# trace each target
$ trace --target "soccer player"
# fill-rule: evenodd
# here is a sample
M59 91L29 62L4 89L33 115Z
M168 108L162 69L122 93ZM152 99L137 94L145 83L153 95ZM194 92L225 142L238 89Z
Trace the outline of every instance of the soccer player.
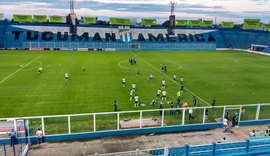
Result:
M180 88L181 94L184 90L184 85L182 84L181 83Z
M181 91L178 91L177 94L177 98L180 98L181 96Z
M134 98L135 100L134 107L138 107L139 105L139 96L137 94Z
M41 70L39 66L38 71L38 75L42 74L41 73Z
M148 79L151 80L153 77L153 75L151 73Z
M168 71L167 70L167 68L165 64L164 66L164 72Z
M160 116L164 115L163 114L162 108L163 110L163 105L161 103L159 109L160 109L159 113L160 111Z
M157 91L157 95L156 93L157 98L159 98L161 93L160 87Z
M82 71L85 72L86 70L86 68L84 67L82 67Z
M162 82L162 89L165 89L165 79L163 79Z
M133 89L131 89L130 92L130 102L133 98Z
M114 100L113 104L114 108L114 112L117 112L118 108L117 110L118 103L117 100Z
M164 89L162 92L162 100L166 100L166 91Z
M194 119L193 114L193 110L190 108L188 112L189 112L189 120Z
M138 69L136 77L137 76L141 75L140 74L140 71Z
M207 108L205 110L205 122L209 121L208 120L208 112L209 112Z
M38 70L38 74L40 75L43 69L43 67L39 67Z
M124 76L122 79L122 85L124 88L126 84L126 80Z
M136 84L134 83L133 82L132 87L133 92L136 92Z
M182 76L180 79L180 84L183 84L184 82L184 80Z
M69 75L66 71L65 76L65 80L68 81L69 79Z
M184 102L182 105L182 108L187 108L188 107L188 103Z
M156 101L154 100L156 99L153 99L150 104L151 106L155 106Z
M180 105L181 98L180 97L176 99L177 104Z
M196 96L193 96L193 102L195 108L197 104L197 101Z
M216 103L216 101L215 96L212 101L212 107L215 107Z
M175 73L173 77L174 81L176 81L176 77L177 77Z
M168 104L169 104L171 109L170 111L170 115L173 115L174 110L172 110L174 107L174 106L173 102L168 102Z
M176 108L180 108L180 102L176 104ZM176 111L178 115L180 113L180 109L178 109Z

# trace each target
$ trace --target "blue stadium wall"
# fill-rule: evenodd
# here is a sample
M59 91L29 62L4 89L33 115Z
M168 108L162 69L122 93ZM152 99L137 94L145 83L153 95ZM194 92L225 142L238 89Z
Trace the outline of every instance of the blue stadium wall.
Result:
M78 25L76 34L70 34L70 27L66 24L44 24L30 23L32 24L14 23L7 22L5 23L0 23L0 48L36 49L39 48L56 48L69 50L81 48L98 49L105 49L105 48L121 50L131 49L156 50L176 49L183 50L192 50L196 49L201 50L213 50L217 48L230 48L247 49L251 47L251 44L258 44L270 46L270 32L238 29L219 29L211 28L207 29L197 28L192 29L190 28L179 28L175 29L175 37L167 36L167 29L160 27L132 27L119 29L119 27L111 26L90 26ZM266 48L265 52L270 50Z

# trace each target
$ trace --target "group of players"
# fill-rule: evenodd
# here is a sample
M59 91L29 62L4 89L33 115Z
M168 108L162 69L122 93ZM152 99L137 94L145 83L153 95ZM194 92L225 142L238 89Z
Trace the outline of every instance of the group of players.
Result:
M163 101L167 101L166 83L165 79L162 79L161 84L161 90L159 87L156 93L156 98L151 101L150 105L153 106L155 105L156 101L157 100L161 100L158 102L162 107ZM180 88L178 92L177 90L176 97L176 108L185 107L189 106L188 105L187 103L183 103L182 107L181 105L180 107L181 96L184 91L184 79L182 76L180 79ZM134 83L132 83L132 88L130 91L130 100L131 102L134 98L134 108L139 107L139 97L137 93L136 92L136 84ZM163 64L161 64L161 68L162 72L167 72L167 66ZM193 106L196 107L197 105L197 100L196 96L193 96ZM136 64L138 62L134 59L129 59L129 63L132 65ZM126 85L126 79L124 76L122 79L122 84L124 88ZM215 96L212 100L212 106L215 107L216 103L216 101ZM170 101L166 102L170 105L170 108L174 108L173 104L174 103ZM148 80L152 80L154 77L153 73L149 75ZM177 76L175 73L173 76L173 80L176 81L177 81ZM138 71L137 76L140 74Z
M152 106L154 106L156 102L156 100L162 100L157 103L162 104L164 103L162 102L167 100L166 82L165 79L162 79L161 84L161 88L162 89L158 88L156 94L156 99L153 99L150 104ZM134 98L134 108L139 107L140 102L139 101L139 97L136 91L136 83L133 82L131 87L132 87L130 91L130 100L131 102ZM178 109L180 106L181 95L184 91L184 80L182 76L180 79L180 89L176 94L177 99L176 100L176 108L178 105ZM129 63L132 65L136 64L138 62L134 59L129 59ZM43 67L39 67L37 70L39 75L43 72L44 68ZM126 79L124 76L122 79L122 86L125 87L126 85ZM166 73L167 69L166 65L162 65L161 63L162 69L162 71ZM65 81L68 81L69 79L69 75L67 71L65 74ZM193 98L193 103L196 108L196 106L197 100L195 96ZM149 75L148 80L152 80L154 77L153 73ZM177 76L175 73L173 76L173 80L175 81L177 80ZM212 101L212 106L215 106L215 102L216 104L215 97ZM117 102L114 101L114 107L116 111L117 109ZM168 104L170 104L170 107L173 108L173 102L170 102L169 100ZM87 68L83 67L82 67L82 71L85 72Z
M166 83L165 79L162 79L161 84L161 88L162 89L158 88L156 94L156 98L152 100L153 101L149 104L152 106L154 106L156 102L156 100L160 100L159 104L163 104L163 101L166 101L167 99ZM134 100L134 107L136 108L140 106L139 97L136 91L136 83L133 82L131 86L130 94L130 101ZM180 105L181 95L184 91L184 79L182 76L180 79L180 90L176 93L177 99L177 104ZM122 86L125 87L126 85L126 79L124 76L122 79ZM150 80L154 78L153 74L150 74L149 78L147 79ZM178 80L177 79L177 77L175 73L173 76L174 81ZM173 102L169 102L167 103L173 104ZM161 69L164 70L164 69L165 68Z
M135 58L131 59L129 59L130 66L131 65L136 65L137 62Z

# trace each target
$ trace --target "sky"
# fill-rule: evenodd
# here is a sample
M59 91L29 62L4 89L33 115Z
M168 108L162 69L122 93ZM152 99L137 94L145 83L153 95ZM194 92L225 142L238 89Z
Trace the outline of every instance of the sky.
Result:
M175 14L177 19L202 19L213 20L217 19L218 22L223 21L233 21L240 24L244 18L260 18L262 22L269 23L270 19L270 0L173 0L178 3L175 9ZM98 17L101 19L107 17L128 17L133 19L145 17L163 19L167 19L170 13L170 8L169 3L171 0L75 0L75 11L78 16L93 16ZM69 12L69 0L0 0L0 13L4 13L4 17L11 19L13 14L48 15L59 15L66 16Z

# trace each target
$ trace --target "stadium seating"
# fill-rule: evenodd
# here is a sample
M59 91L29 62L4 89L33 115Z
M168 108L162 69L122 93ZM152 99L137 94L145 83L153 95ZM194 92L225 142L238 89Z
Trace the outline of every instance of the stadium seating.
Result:
M220 33L224 35L222 35L226 43L228 48L244 49L248 49L251 48L251 44L256 44L270 46L269 38L270 40L270 34L269 32L259 31L241 30L243 31L235 30L220 30ZM264 50L267 51L267 49Z
M248 139L250 140L240 142L222 143L214 143L210 145L189 146L169 148L169 156L183 156L188 155L197 156L195 155L202 156L206 156L213 155L213 153L216 155L248 155L248 153L262 153L269 152L270 148L270 137L264 136L260 136L262 137L255 137ZM164 155L165 151L164 150L166 149L159 149L155 150L150 150L149 154L156 156Z
M133 27L127 28L127 32L123 34L119 34L119 28L115 26L100 26L94 25L91 26L79 25L77 29L77 36L72 36L69 32L69 26L66 24L34 23L22 23L0 22L0 28L5 31L0 31L0 48L21 49L46 48L52 49L56 48L61 49L69 49L71 50L80 48L99 49L112 48L120 50L134 49L136 47L146 50L172 50L176 49L183 50L213 50L217 48L251 49L251 44L263 45L268 47L260 49L262 52L270 52L270 32L255 30L233 29L209 28L176 28L175 31L176 36L172 38L167 36L167 29L163 27ZM121 39L121 35L127 38L130 38L131 42L123 42ZM63 40L65 32L68 33L68 38ZM209 40L209 36L213 36L214 40ZM34 36L36 32L38 36Z

